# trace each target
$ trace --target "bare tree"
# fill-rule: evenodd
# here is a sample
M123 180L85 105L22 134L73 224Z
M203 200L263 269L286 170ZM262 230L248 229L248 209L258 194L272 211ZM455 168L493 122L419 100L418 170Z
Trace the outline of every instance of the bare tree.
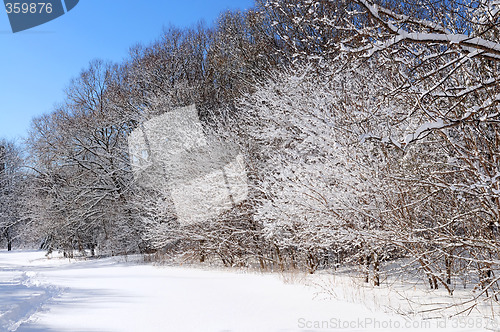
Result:
M124 114L120 108L116 107L112 99L116 96L110 93L111 82L116 81L118 73L116 67L96 60L69 87L67 93L68 101L50 115L43 116L33 121L33 128L28 143L36 168L39 173L37 180L39 188L39 204L44 206L48 205L56 220L45 220L46 237L54 241L54 246L65 250L68 254L72 254L73 249L91 249L93 254L97 247L104 253L119 253L137 251L141 240L138 227L139 223L129 205L129 198L132 176L128 155L127 135L133 128L135 121ZM36 208L32 210L35 218L45 218Z
M393 208L393 217L406 224L406 245L420 263L424 272L429 275L435 289L439 283L452 293L452 274L476 273L479 286L485 288L483 293L495 298L499 288L493 276L498 266L497 226L499 222L498 171L498 129L500 94L500 45L498 41L500 30L500 9L497 1L467 1L402 3L359 0L352 2L348 27L353 35L342 42L341 48L348 53L380 61L386 66L395 68L402 83L387 89L387 98L399 98L407 111L396 114L394 124L407 123L408 127L393 143L405 151L406 166L396 179L408 184L411 189L399 192L402 202ZM468 266L467 271L461 270L457 266ZM386 139L383 134L377 134L378 139Z
M6 240L8 251L12 250L13 242L20 239L16 238L20 235L23 222L24 221L22 211L24 200L23 189L24 191L24 170L22 169L24 162L20 147L13 142L1 139L0 142L0 236Z

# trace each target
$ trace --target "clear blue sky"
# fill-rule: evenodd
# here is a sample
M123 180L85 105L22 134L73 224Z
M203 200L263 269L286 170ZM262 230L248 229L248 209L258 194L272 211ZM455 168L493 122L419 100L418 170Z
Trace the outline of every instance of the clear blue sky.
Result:
M77 76L90 60L97 58L119 62L128 57L129 48L138 43L148 44L159 37L163 28L172 25L183 27L191 26L202 20L210 26L221 12L228 9L247 9L253 6L254 0L80 0L79 4L72 10L57 19L29 30L12 34L6 11L0 5L0 138L12 139L25 137L31 120L35 116L49 112L64 99L64 89L72 78Z

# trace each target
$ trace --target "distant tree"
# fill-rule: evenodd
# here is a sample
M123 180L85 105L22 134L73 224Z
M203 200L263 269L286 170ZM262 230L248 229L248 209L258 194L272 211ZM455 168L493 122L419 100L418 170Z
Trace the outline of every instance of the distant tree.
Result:
M6 240L8 251L12 250L13 243L20 234L23 217L22 210L24 198L24 173L22 168L24 163L20 147L13 142L2 139L0 142L0 236Z
M74 249L91 249L92 253L98 248L104 253L119 253L137 251L141 238L138 227L139 223L130 206L130 189L132 177L128 154L127 135L134 127L136 120L124 113L113 100L117 95L111 93L111 85L118 81L119 68L101 61L95 61L72 82L67 91L67 102L51 114L34 119L28 145L34 159L35 167L39 173L37 180L39 205L44 209L32 208L33 218L37 219L44 218L43 226L46 237L52 241L54 247L64 250L70 255Z

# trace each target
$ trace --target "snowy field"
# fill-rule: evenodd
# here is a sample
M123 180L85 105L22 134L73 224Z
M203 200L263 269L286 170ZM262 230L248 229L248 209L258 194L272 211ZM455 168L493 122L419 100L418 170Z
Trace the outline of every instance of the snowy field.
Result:
M140 258L112 258L88 260L71 260L59 258L46 259L43 252L10 252L0 251L0 331L249 331L334 331L409 330L439 330L464 331L479 330L483 323L475 322L469 326L459 326L450 321L443 325L445 321L411 321L405 316L390 315L384 312L382 304L376 307L365 305L369 297L366 291L356 289L356 285L348 285L345 279L334 279L317 276L308 281L306 276L252 273L240 271L220 271L183 267L154 266L140 262ZM334 294L333 298L321 290L326 286Z

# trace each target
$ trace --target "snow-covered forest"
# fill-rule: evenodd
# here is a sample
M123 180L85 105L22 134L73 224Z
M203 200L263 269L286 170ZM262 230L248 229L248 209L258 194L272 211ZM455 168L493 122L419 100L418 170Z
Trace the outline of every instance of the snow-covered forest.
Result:
M34 119L25 142L0 141L0 244L9 250L28 247L72 255L112 255L147 254L159 260L178 259L276 271L300 270L313 274L319 270L355 266L373 286L380 286L385 265L401 264L422 277L430 290L445 289L451 296L457 288L471 287L475 299L499 302L500 277L500 0L404 1L376 0L257 0L252 11L222 13L214 26L199 25L188 29L166 28L154 44L133 46L125 62L115 64L95 59L67 86L65 99L50 113ZM197 112L193 141L202 142L185 148L188 155L180 165L191 167L177 173L207 172L204 167L222 170L218 175L236 195L207 181L175 182L162 166L170 162L169 151L150 151L152 143L136 133L175 117L164 115L189 106ZM134 134L149 150L131 148ZM185 222L190 208L197 211L196 222ZM230 199L223 209L213 209L211 202L219 202ZM209 196L215 190L226 193L222 196ZM205 219L198 217L206 209Z

